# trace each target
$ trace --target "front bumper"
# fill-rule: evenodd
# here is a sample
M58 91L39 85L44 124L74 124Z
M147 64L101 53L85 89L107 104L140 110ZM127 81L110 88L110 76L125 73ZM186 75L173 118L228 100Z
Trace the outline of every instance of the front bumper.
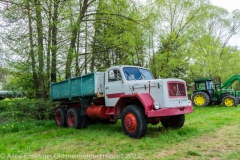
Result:
M155 117L170 116L185 114L192 113L194 110L192 106L180 106L182 107L170 108L162 108L158 110L151 110L146 113L147 115L147 117Z

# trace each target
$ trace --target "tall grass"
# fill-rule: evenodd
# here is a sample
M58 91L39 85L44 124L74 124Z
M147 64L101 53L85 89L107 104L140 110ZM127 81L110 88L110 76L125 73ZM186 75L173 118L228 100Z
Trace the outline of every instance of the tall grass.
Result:
M14 121L6 123L2 123L0 126L1 139L0 148L2 154L4 158L17 159L46 159L47 156L52 159L105 159L155 159L160 157L164 159L178 159L180 157L200 159L211 159L211 157L206 156L203 152L193 148L187 148L193 144L194 139L201 139L207 135L212 136L221 129L227 126L236 125L236 132L240 131L239 120L240 108L238 107L229 108L220 106L213 107L195 107L194 113L186 115L185 125L179 130L164 129L161 125L148 125L148 130L146 135L140 139L133 139L125 135L122 130L120 121L114 125L109 125L97 123L88 125L86 129L79 130L68 128L62 128L55 126L54 121L32 121L28 122L24 121ZM229 158L235 159L239 158L240 149L229 152L209 155L220 159ZM195 144L202 149L206 149L200 144ZM236 141L236 146L240 145L240 141ZM180 152L180 148L185 148L185 150Z

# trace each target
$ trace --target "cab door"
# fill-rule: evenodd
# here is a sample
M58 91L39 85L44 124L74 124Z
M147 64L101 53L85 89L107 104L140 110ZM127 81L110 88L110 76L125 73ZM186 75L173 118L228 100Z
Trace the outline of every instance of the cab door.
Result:
M110 107L114 107L120 96L124 94L124 87L121 73L120 73L119 69L109 69L105 75L105 102L106 106Z

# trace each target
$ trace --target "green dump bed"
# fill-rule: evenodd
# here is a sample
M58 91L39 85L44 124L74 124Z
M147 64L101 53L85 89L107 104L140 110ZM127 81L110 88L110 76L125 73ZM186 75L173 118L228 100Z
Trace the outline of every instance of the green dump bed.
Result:
M104 82L104 73L102 72L96 72L92 73L77 77L73 78L70 78L67 80L55 83L51 83L50 90L50 95L51 101L71 100L75 98L82 97L96 96L98 94L96 93L102 92L103 94Z

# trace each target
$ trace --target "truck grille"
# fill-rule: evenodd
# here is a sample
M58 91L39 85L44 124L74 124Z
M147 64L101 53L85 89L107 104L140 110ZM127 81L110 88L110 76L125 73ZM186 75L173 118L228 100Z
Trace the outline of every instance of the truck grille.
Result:
M184 97L188 96L186 94L186 90L185 83L181 82L168 82L168 92L170 97Z

